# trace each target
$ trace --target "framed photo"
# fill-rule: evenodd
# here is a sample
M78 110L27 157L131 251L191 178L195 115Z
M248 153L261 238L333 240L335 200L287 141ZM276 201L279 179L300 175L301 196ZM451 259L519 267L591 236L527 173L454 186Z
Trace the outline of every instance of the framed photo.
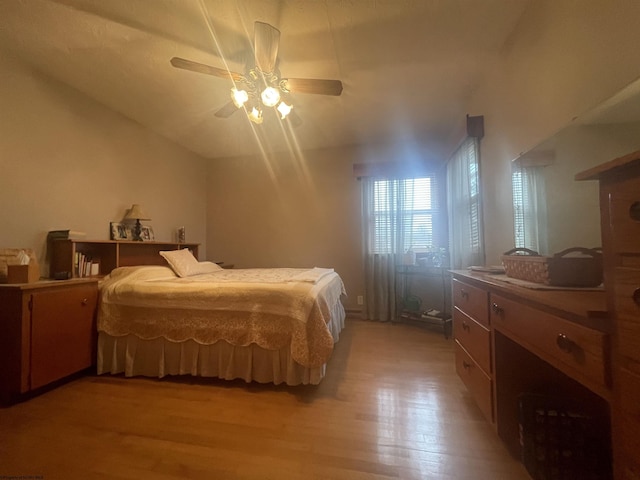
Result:
M147 226L143 225L142 227L141 225L141 234L140 234L142 241L154 241L155 239L153 230L151 226Z
M132 240L132 236L131 227L123 223L110 222L110 236L111 240Z

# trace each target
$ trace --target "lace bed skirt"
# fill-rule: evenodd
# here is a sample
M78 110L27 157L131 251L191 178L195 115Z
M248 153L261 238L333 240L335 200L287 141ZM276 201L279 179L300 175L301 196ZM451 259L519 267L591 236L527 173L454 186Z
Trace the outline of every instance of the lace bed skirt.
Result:
M275 350L266 350L254 344L246 346L234 346L225 341L219 341L211 345L203 345L191 340L179 343L172 342L163 338L148 340L141 339L132 334L118 338L99 331L98 339L97 368L98 374L110 373L115 374L123 373L128 377L137 375L162 378L166 375L189 375L207 377L215 377L228 380L241 379L250 382L296 385L303 384L318 384L325 375L326 364L315 368L304 367L293 360L288 346ZM327 325L334 339L334 343L338 341L340 331L344 328L345 312L341 302L337 302L331 313L331 322Z

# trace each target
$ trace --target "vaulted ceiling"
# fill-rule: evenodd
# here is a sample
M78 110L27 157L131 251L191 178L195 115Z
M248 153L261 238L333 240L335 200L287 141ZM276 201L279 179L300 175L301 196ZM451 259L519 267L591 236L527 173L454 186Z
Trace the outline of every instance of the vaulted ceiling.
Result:
M295 148L306 149L378 143L423 142L436 154L446 151L453 132L467 112L468 100L489 69L494 67L530 0L83 0L9 0L0 2L0 47L45 75L72 88L190 150L208 158L228 157ZM256 127L240 111L223 120L213 114L229 101L230 80L173 68L168 61L175 56L238 72L244 72L246 59L252 57L253 22L266 22L280 29L279 68L284 77L340 79L344 87L341 97L293 93L292 102L302 124L294 128L272 116Z

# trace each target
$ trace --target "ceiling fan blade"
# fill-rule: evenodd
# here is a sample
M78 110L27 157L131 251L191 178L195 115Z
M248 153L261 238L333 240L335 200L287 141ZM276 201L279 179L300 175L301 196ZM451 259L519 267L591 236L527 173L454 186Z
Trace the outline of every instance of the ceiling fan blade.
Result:
M216 117L223 118L227 118L229 117L239 109L236 106L233 102L234 101L229 101L229 102L219 109L215 114Z
M254 27L254 37L255 59L257 67L264 73L272 73L275 69L279 47L280 35L280 31L274 27L266 23L260 22L255 22Z
M343 88L342 82L338 80L314 79L288 78L282 80L286 89L293 93L314 94L340 96L342 92Z
M244 77L240 74L235 72L231 72L223 69L207 65L178 57L173 57L170 61L174 67L205 74L216 76L222 78L229 78L235 81L241 81Z

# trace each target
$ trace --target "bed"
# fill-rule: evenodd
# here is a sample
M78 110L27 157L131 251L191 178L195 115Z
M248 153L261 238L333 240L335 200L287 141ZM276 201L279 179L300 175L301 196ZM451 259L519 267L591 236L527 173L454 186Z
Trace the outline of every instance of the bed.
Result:
M194 258L191 270L184 274L173 265L120 267L112 271L100 284L100 300L97 322L98 332L97 373L123 374L127 376L141 376L189 375L290 385L318 384L325 375L328 361L344 324L345 312L340 299L345 293L343 282L337 273L328 268L223 269L209 262L198 262Z

